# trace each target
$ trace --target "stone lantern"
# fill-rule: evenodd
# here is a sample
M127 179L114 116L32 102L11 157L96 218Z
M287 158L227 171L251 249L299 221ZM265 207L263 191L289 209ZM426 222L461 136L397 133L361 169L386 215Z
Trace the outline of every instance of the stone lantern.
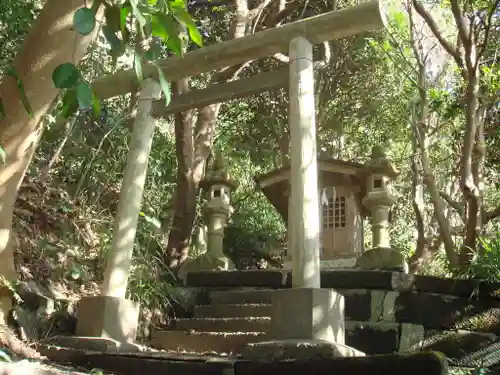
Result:
M375 146L372 150L371 159L365 165L366 194L362 201L363 205L370 210L372 225L372 244L373 248L364 252L357 262L356 266L360 268L369 269L407 270L407 266L403 256L400 252L390 247L389 224L390 207L395 203L396 199L393 193L392 181L400 174L391 164L384 151L380 146Z
M201 182L200 187L206 191L208 195L208 201L204 211L207 225L207 254L213 263L213 268L226 270L231 268L230 262L223 252L223 248L224 230L232 210L231 203L231 194L237 186L236 182L230 178L229 172L222 154L218 153L215 158L212 167L208 172L206 178Z

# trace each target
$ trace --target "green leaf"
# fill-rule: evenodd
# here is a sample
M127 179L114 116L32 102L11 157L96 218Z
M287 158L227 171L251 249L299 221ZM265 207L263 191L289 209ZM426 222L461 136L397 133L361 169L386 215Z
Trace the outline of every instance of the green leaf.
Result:
M63 63L54 69L52 75L52 79L56 88L63 89L67 89L76 87L80 81L81 75L79 71L73 64L69 63Z
M23 83L17 72L14 68L7 68L6 72L5 74L9 76L10 76L16 80L16 83L20 93L20 98L23 104L23 105L29 116L29 117L33 118L34 117L33 112L25 91Z
M94 29L96 25L96 20L94 12L90 8L82 7L75 12L73 16L73 24L75 29L79 34L83 35L87 35L91 33Z
M127 19L130 14L132 10L132 9L129 2L127 1L121 6L120 11L120 29L123 37L125 40L125 34L129 35L128 34L127 23Z
M169 35L165 29L164 25L163 27L162 16L164 15L158 12L151 16L151 26L152 30L151 32L152 36L155 36L167 41L169 37Z
M112 5L114 6L107 5L104 13L106 21L106 26L107 24L108 28L114 32L118 32L121 31L121 10L119 7Z
M192 41L202 48L203 42L202 37L193 20L189 13L183 8L176 8L174 13L176 18L188 29L189 35Z
M70 277L74 280L80 279L81 275L81 273L79 269L75 267L74 266L70 272Z
M6 162L6 158L7 156L5 150L0 145L0 160L1 164L5 164Z
M101 108L101 102L100 100L95 93L93 93L92 100L92 104L93 114L96 118L100 116Z
M124 43L120 40L112 29L106 25L105 24L102 28L103 33L106 39L110 45L111 47L111 55L116 58L117 58L123 55L126 51Z
M161 57L161 51L160 47L156 44L154 44L145 52L144 57L145 59L149 61L154 61Z
M159 67L157 67L158 71L159 79L159 81L163 94L164 92L166 104L164 105L168 106L171 101L171 95L170 86L165 77L163 73Z
M0 349L0 361L7 362L12 362L10 355L5 352L4 350Z
M161 15L160 17L162 25L164 28L165 32L168 36L168 40L165 40L168 48L173 52L178 55L182 53L182 42L179 36L175 18L170 14L166 15Z
M78 109L78 102L77 98L76 89L68 89L62 99L62 102L63 106L61 111L61 115L66 119L72 116Z
M77 98L80 108L84 109L88 109L92 105L93 93L93 92L89 84L85 82L81 82L77 87L76 90L76 94Z

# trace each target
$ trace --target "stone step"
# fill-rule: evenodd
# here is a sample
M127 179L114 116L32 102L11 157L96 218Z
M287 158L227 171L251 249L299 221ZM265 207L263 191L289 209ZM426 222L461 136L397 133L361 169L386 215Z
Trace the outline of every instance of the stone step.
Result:
M199 353L214 353L239 354L244 347L249 343L264 341L266 340L266 334L262 332L233 332L229 333L219 332L205 332L165 331L157 331L152 333L151 341L150 342L152 347L165 350L172 351Z
M270 316L271 310L271 304L262 304L254 303L252 304L232 304L210 305L198 305L194 306L194 318L210 318L245 317L266 317Z
M175 330L185 330L190 331L190 330L202 332L265 332L269 329L271 320L270 317L241 317L237 318L197 318L175 319Z
M274 291L273 289L248 289L246 290L218 290L210 292L210 301L212 305L244 304L272 304L272 295Z

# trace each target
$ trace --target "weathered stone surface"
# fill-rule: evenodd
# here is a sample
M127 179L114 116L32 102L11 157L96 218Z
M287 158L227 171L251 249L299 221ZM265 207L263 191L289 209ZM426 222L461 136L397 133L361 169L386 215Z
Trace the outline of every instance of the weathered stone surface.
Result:
M313 359L324 359L338 357L359 357L365 355L360 351L342 344L329 342L322 340L297 340L292 339L288 340L280 340L261 342L248 344L241 355L246 359L271 361Z
M180 356L176 359L147 358L141 356L104 355L95 353L82 356L78 365L90 370L96 368L123 375L133 375L142 374L155 375L172 374L195 375L223 375L227 369L232 367L232 364L228 365L221 362L208 362L200 358L188 359L183 360Z
M49 338L40 341L40 344L49 346L50 345L80 350L103 352L109 353L124 352L130 353L131 352L140 352L140 346L130 343L121 342L107 338L95 337L62 336L57 336Z
M434 331L430 330L426 332L425 339L423 343L423 350L431 350L440 351L450 358L455 366L464 366L473 367L482 365L480 358L474 359L470 354L483 350L494 344L499 342L498 338L492 334L463 331Z
M247 270L243 271L205 271L191 272L187 273L185 281L185 286L196 287L218 287L222 288L231 287L257 287L280 288L285 286L287 274L286 271L274 270Z
M425 336L425 330L423 326L419 325L406 323L402 323L400 326L400 335L399 352L416 352L421 351Z
M356 268L368 270L384 270L402 272L408 273L408 266L404 257L398 250L387 247L379 247L367 250L357 259Z
M249 289L245 290L228 290L212 291L208 294L212 305L242 304L246 304L250 303L252 304L257 303L272 304L272 294L273 290L269 289Z
M330 270L330 271L321 271L321 288L346 289L370 289L391 290L392 272L384 271L351 270Z
M259 332L234 332L230 333L212 332L197 332L175 331L157 331L152 334L150 343L154 348L175 351L184 351L198 353L240 353L247 344L253 342L259 342L268 339L265 333Z
M295 289L277 290L273 292L272 301L270 337L275 340L320 340L344 345L345 330L344 321L344 297L332 289L314 288L293 288Z
M362 289L357 290L354 289L350 290L336 290L344 296L345 302L345 320L362 321L366 321L370 320L371 316L371 291Z
M378 322L376 323L352 322L346 322L346 345L357 349L369 355L372 354L384 354L397 352L399 347L400 328L399 324L395 323Z
M369 320L374 321L382 321L395 322L395 303L399 295L399 292L387 291L380 291L373 290L371 293L371 312Z
M429 329L464 329L476 331L500 333L500 304L494 300L484 301L446 295L442 295L423 293L401 292L395 301L395 321L409 323L420 324Z
M314 360L287 361L285 362L239 361L234 364L234 375L252 375L256 374L265 375L274 375L278 374L297 375L309 374L322 375L370 375L374 374L395 375L399 375L403 374L408 375L448 375L448 365L445 357L437 353L420 353L409 355L391 355L342 358L337 358Z
M266 332L270 329L271 321L269 317L227 317L223 318L199 318L177 319L175 322L175 330L193 330L203 332Z
M194 318L211 317L219 318L224 317L265 317L271 315L271 304L225 304L221 305L198 305L194 307Z
M447 279L429 276L416 275L415 280L415 285L418 290L424 292L435 293L459 296L470 298L474 296L483 297L489 297L500 298L500 283L491 283L478 280L469 280Z
M122 298L105 296L82 297L78 304L76 335L86 337L105 337L122 342L131 342L135 340L138 328L139 309L139 305L135 302Z

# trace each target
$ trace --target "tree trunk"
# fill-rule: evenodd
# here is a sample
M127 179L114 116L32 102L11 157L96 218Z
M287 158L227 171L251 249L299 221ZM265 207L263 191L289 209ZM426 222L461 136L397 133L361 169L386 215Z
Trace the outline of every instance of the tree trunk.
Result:
M216 126L217 117L222 103L215 103L200 109L197 117L193 116L192 110L181 114L176 114L175 121L176 143L176 153L178 162L175 210L168 242L165 263L172 268L177 268L187 259L193 224L196 217L196 203L200 183L204 177L208 159L212 149ZM236 13L229 31L229 39L237 38L245 35L246 27L249 21L249 12L246 0L236 0ZM212 77L211 84L225 82L236 78L246 64L240 65L223 69ZM175 84L176 95L188 91L188 80L184 79Z
M484 157L484 135L478 131L479 85L479 70L473 67L468 65L467 100L465 109L466 113L466 125L464 141L462 149L461 176L460 186L467 202L466 225L466 231L464 241L459 255L460 263L464 265L468 265L472 259L476 246L478 230L481 225L479 218L482 210L481 203L481 192L478 185L482 168ZM481 144L476 144L478 135L482 140Z
M412 185L413 200L412 205L414 210L417 230L417 242L415 252L411 257L409 262L410 272L414 274L425 264L429 256L426 245L424 219L424 201L423 182L418 155L417 134L416 124L412 123L413 127L412 146L412 159L411 163Z
M194 158L193 139L193 124L194 114L192 109L184 112L175 114L174 119L176 145L177 171L176 188L174 206L175 212L169 234L167 249L167 255L166 264L171 268L177 268L188 257L189 245L193 223L196 215L196 202L198 186L195 182L193 174L193 162ZM189 91L188 83L188 79L183 79L172 84L172 88L175 95L181 95Z
M74 12L88 2L81 0L48 0L35 23L28 34L14 64L17 73L23 82L25 92L33 112L33 117L29 116L22 103L16 80L11 77L5 76L0 86L0 95L6 115L0 121L0 143L7 155L7 160L0 170L0 251L0 274L8 280L13 280L16 276L13 260L13 250L11 246L10 235L12 224L13 210L18 190L34 152L43 128L42 117L48 110L59 94L59 90L54 87L51 78L53 70L60 64L68 62L79 63L96 32L84 37L74 34L72 22ZM4 322L7 313L11 307L11 298L0 298L0 323Z

